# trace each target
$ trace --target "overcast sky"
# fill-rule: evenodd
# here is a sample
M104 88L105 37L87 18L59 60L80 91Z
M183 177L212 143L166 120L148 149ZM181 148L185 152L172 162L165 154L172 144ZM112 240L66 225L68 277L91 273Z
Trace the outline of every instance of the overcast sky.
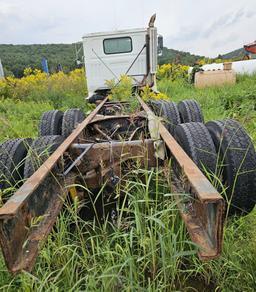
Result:
M93 0L75 0L69 1L65 0L0 0L0 43L24 44L41 43L72 43L80 40L85 33L146 26L151 15L157 13L156 25L159 31L164 37L164 43L167 47L213 57L238 48L256 39L255 29L256 25L256 0L245 0L241 1L229 0L132 0L109 0L105 1Z

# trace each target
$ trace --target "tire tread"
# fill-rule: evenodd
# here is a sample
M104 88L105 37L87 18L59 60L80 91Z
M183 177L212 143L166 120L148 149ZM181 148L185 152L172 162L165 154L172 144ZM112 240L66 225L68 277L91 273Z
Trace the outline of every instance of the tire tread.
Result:
M35 139L30 148L28 152L28 154L25 161L24 174L24 178L27 178L31 176L43 163L59 146L64 140L64 137L63 137L59 135L54 135L50 136L43 136L36 139Z
M221 120L207 122L206 125L210 132L215 143L216 149L220 154L220 165L224 160L224 174L225 172L224 183L228 186L227 193L228 199L231 199L230 215L248 213L254 208L256 201L256 153L251 139L242 126L236 121L231 119Z
M63 116L63 112L58 110L49 110L51 111L44 112L39 123L38 130L39 136L58 135L62 134L61 133L61 127Z

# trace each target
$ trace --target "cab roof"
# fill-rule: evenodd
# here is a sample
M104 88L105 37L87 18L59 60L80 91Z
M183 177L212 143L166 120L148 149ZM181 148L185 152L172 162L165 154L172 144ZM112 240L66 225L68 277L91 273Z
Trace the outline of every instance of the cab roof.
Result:
M137 28L135 29L120 30L116 30L105 32L99 32L86 34L82 37L85 38L97 37L104 36L112 36L122 34L128 34L135 33L146 32L147 30L147 28Z

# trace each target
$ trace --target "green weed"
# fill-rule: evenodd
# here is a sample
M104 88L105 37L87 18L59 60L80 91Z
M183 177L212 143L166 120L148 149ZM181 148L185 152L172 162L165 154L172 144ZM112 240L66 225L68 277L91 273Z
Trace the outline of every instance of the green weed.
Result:
M224 231L223 253L219 259L208 262L201 262L196 255L197 249L190 240L179 214L169 183L171 172L167 175L159 170L142 170L138 167L122 177L123 185L122 190L116 189L116 220L111 220L109 213L102 219L99 215L88 221L78 214L79 207L76 202L72 205L67 203L41 251L32 274L24 272L14 277L8 273L1 257L0 264L0 286L2 291L178 291L254 291L256 286L256 235L255 231L256 221L256 210L244 217L228 219ZM171 82L163 79L159 83L159 89L175 101L192 98L198 100L202 107L206 121L228 117L236 118L243 124L256 142L255 101L254 97L256 76L239 76L236 86L225 86L220 88L196 89L188 83L182 80ZM73 96L72 101L67 97L57 99L56 103L50 98L41 103L34 100L24 102L7 99L0 101L1 126L0 139L19 137L36 136L38 121L42 112L52 109L58 104L63 110L71 103L80 107L81 99ZM103 189L97 194L88 193L88 200L94 203L97 196L102 196ZM137 104L130 106L136 108Z

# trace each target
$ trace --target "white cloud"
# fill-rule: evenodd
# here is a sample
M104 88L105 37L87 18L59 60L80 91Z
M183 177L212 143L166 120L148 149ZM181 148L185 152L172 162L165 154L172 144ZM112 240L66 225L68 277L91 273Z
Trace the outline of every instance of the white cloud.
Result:
M146 26L151 15L156 12L157 16L156 24L160 33L164 36L166 46L173 48L192 52L192 53L210 56L215 56L243 46L246 43L256 39L254 29L256 22L256 0L237 1L229 0L155 0L110 0L106 1L92 0L75 0L71 1L57 0L0 0L0 43L26 44L31 43L69 43L79 41L84 33L117 29Z

